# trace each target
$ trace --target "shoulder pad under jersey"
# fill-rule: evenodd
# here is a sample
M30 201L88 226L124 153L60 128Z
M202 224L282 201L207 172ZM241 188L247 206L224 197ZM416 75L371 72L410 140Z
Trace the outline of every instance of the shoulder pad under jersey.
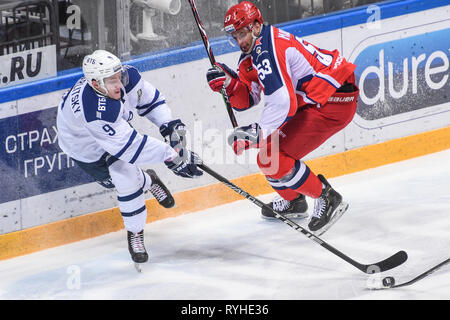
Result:
M91 122L97 120L101 120L109 122L115 122L119 116L121 108L121 102L118 100L112 99L97 93L89 86L86 86L83 92L82 97L83 109L85 118L87 122Z

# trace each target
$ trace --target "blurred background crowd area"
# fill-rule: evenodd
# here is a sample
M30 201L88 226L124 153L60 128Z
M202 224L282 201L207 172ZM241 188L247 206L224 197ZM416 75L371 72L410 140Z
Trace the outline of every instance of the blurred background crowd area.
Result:
M169 48L185 46L200 39L188 0L16 0L0 0L0 57L18 52L50 45L56 45L58 71L79 67L84 56L96 49L105 49L114 53L125 61L131 57ZM375 0L252 0L260 9L266 22L273 24L306 18L364 5L380 2ZM197 8L209 38L224 36L223 19L226 11L230 6L243 1L233 0L195 0Z

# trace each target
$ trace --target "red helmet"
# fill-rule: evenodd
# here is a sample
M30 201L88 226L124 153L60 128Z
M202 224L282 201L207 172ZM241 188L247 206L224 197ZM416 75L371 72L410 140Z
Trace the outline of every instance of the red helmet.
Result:
M225 15L224 24L224 28L227 33L231 33L237 30L241 29L245 27L253 28L253 24L255 20L262 24L263 20L262 15L259 9L252 3L248 1L244 1L240 3L229 8Z

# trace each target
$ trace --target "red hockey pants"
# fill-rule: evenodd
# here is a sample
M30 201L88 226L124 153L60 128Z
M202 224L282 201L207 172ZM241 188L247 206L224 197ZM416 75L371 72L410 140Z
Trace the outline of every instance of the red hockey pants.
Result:
M260 151L258 155L258 164L262 172L268 177L274 179L281 179L292 172L296 166L295 163L317 148L333 135L341 130L349 124L353 118L357 107L357 101L359 90L349 93L336 92L329 100L326 104L319 108L315 105L309 105L300 108L292 119L270 136L267 143L262 143ZM315 174L307 168L306 173L309 176L303 178L294 188L275 189L281 196L287 200L294 200L300 193L315 198L320 196L322 188L322 184Z

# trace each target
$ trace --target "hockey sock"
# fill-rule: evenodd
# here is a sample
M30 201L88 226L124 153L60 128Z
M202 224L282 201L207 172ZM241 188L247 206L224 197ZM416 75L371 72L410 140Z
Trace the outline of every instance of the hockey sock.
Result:
M287 195L290 199L284 198L287 200L291 200L296 197L291 198L293 195L292 191L298 194L299 193L314 198L318 198L322 191L322 182L318 178L303 161L296 160L292 169L289 173L280 179L276 179L269 177L266 177L270 185L283 197L283 195Z
M290 201L294 200L299 194L299 193L291 189L287 188L288 189L280 190L274 190L284 199Z

